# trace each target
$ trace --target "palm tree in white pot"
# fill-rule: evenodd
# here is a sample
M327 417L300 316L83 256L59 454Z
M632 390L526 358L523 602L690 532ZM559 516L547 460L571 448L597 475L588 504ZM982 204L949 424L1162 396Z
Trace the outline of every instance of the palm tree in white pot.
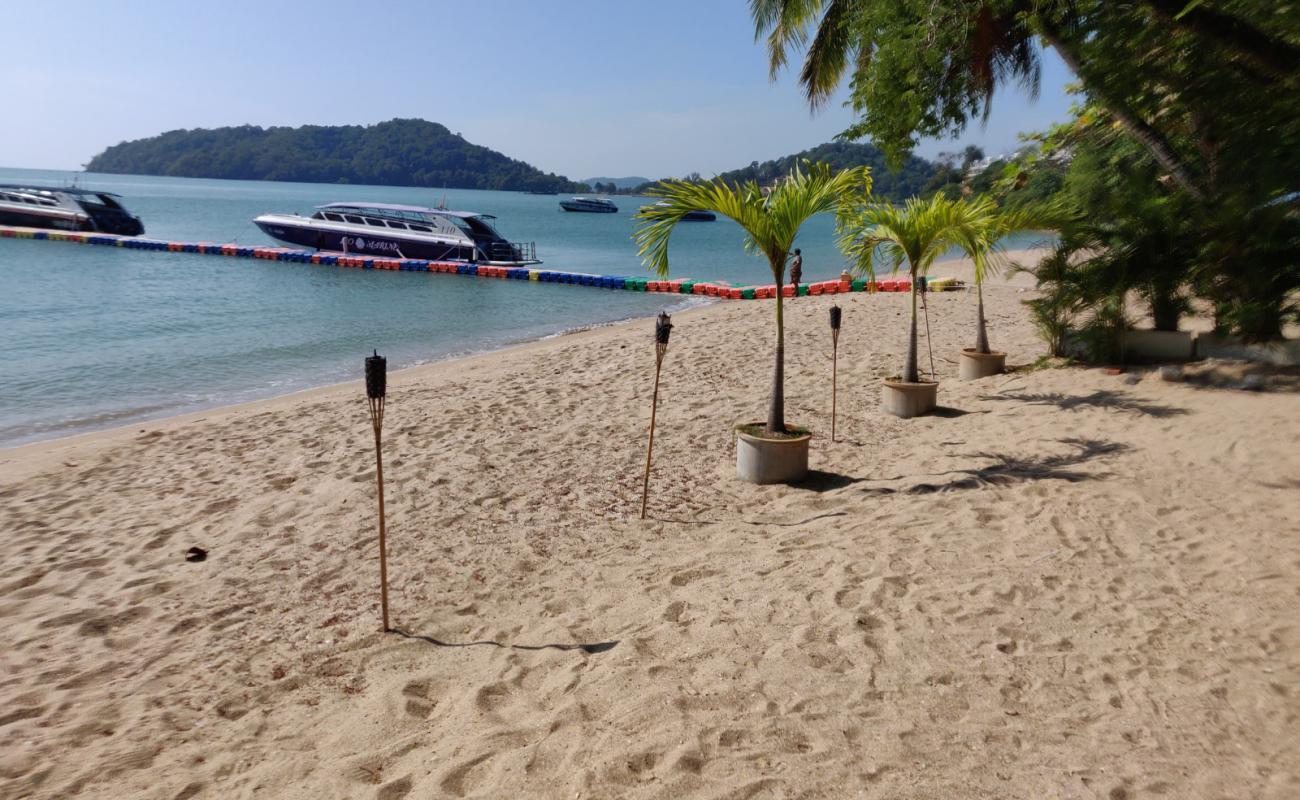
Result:
M1002 241L1011 234L1027 231L1045 231L1057 228L1064 211L1050 206L1026 206L1010 209L999 207L990 197L982 196L968 200L955 201L964 220L957 228L957 244L973 263L977 298L977 326L975 347L961 350L959 362L959 377L962 381L982 378L1004 371L1006 354L990 348L984 309L983 285L986 279L998 275L1007 264Z
M917 316L918 280L926 275L932 263L939 255L971 238L973 233L969 226L969 216L962 202L936 194L929 201L911 197L902 207L882 202L870 202L842 212L837 222L840 247L854 261L857 271L873 279L878 265L885 265L893 272L898 272L905 263L911 282L911 307L907 354L902 373L885 380L882 392L882 407L884 411L904 418L922 415L934 409L937 403L938 382L921 379L918 367L918 331Z
M872 183L866 166L835 172L828 166L820 163L797 166L767 193L754 181L733 185L716 178L705 182L661 181L656 190L664 202L644 207L634 216L640 221L634 236L645 263L660 275L669 274L669 242L676 225L693 211L711 211L734 220L745 232L745 250L765 257L776 287L775 306L776 335L775 362L766 422L738 426L737 466L739 478L757 483L776 483L800 480L806 473L810 433L804 428L786 425L784 413L784 338L783 291L785 265L801 226L812 216L826 212L845 213L850 207L863 205Z

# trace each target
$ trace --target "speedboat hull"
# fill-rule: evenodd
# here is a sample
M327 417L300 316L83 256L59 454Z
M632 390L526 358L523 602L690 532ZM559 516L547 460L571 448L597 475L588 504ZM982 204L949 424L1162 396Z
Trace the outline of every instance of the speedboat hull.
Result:
M605 201L579 200L564 200L559 203L562 209L569 212L596 213L617 213L619 208L611 202Z
M260 218L254 221L262 231L272 238L287 244L319 250L352 254L437 261L475 261L475 248L460 243L413 240L385 234L357 234L315 227L297 226L276 221L267 221Z
M253 221L266 235L280 242L293 246L347 254L435 261L447 261L506 266L523 266L542 263L534 257L531 245L502 242L483 243L481 247L470 241L458 241L445 236L391 231L369 226L341 225L322 220L291 215L270 214L257 217Z
M38 209L26 210L15 210L0 208L0 225L71 231L91 230L88 217L69 213L56 209L51 209L47 212Z

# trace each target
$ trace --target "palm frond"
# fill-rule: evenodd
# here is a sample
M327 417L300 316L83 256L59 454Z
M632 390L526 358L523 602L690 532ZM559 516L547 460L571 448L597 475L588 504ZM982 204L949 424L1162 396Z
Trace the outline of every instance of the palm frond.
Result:
M639 255L647 266L663 276L669 273L669 244L672 232L687 213L697 210L712 211L734 220L746 233L746 249L766 257L774 274L782 269L802 224L815 214L840 210L854 197L870 190L870 178L868 168L860 167L835 173L826 164L805 164L796 168L767 195L753 182L733 186L718 179L697 183L670 180L662 182L657 189L665 204L644 207L634 216L640 223L634 235Z
M1000 274L1008 266L1003 241L1010 235L1023 232L1060 230L1070 216L1065 208L1056 204L1030 205L1012 208L999 207L990 197L977 197L972 199L954 201L958 213L964 221L958 228L957 246L974 262L976 284L982 284L988 277Z
M856 59L856 48L851 28L851 0L829 0L806 57L800 75L800 82L804 85L806 97L811 108L816 109L824 105L832 96L850 61Z
M750 0L750 12L755 24L755 39L762 39L765 34L769 58L769 74L771 79L775 80L780 71L788 62L788 50L802 48L808 38L808 30L819 15L826 0Z
M905 261L912 275L924 275L938 255L974 236L968 229L967 218L959 203L937 194L929 200L911 198L901 207L886 203L869 202L837 220L839 245L859 273L874 278L877 264L884 262L896 273Z

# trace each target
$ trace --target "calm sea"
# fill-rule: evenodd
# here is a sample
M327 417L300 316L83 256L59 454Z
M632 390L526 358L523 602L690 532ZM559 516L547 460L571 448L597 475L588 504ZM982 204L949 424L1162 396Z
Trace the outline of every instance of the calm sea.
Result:
M3 238L0 243L0 362L6 367L0 385L0 447L271 396L360 377L363 357L376 347L394 369L500 347L585 326L673 311L700 302L692 298L411 272L373 271ZM149 238L273 245L250 221L266 212L310 213L314 206L341 200L439 205L497 215L497 228L512 241L536 241L538 256L552 269L620 275L645 275L632 241L633 214L646 198L616 197L619 214L571 214L558 209L560 197L504 192L189 179L0 169L0 181L66 185L75 177L80 187L118 192L129 209L143 219ZM673 276L750 283L770 282L765 260L743 253L741 230L728 220L682 225L674 235L670 254ZM843 263L833 243L833 220L827 216L811 220L800 235L807 281L838 275Z

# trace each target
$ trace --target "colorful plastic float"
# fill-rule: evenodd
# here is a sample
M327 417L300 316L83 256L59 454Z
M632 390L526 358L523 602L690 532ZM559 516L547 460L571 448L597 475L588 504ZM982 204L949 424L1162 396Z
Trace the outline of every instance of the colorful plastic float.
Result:
M0 238L26 239L68 242L89 245L267 260L271 261L381 270L412 271L567 284L617 290L697 295L730 299L763 299L776 297L776 286L740 286L682 278L667 279L590 274L531 268L494 266L412 259L397 259L235 244L166 241L106 234L71 232L0 226ZM873 281L856 278L851 280L837 279L783 287L783 297L808 296L857 292L909 292L912 286L908 278L886 278ZM930 291L956 290L966 288L961 281L951 278L929 278L926 283Z

